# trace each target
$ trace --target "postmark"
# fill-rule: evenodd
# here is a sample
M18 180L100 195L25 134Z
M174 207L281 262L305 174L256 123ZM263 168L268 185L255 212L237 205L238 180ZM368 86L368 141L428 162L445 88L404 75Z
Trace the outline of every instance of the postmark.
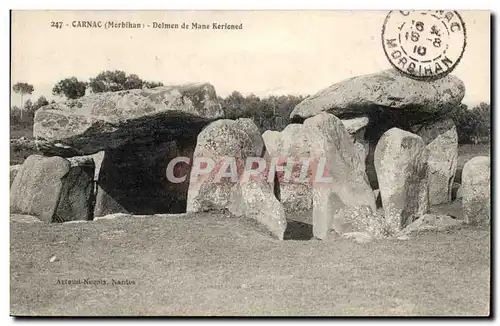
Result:
M387 16L382 27L382 42L385 55L391 64L402 73L412 78L422 80L430 80L442 78L451 72L460 62L466 47L466 30L464 22L458 12L452 11L434 10L436 11L391 11Z

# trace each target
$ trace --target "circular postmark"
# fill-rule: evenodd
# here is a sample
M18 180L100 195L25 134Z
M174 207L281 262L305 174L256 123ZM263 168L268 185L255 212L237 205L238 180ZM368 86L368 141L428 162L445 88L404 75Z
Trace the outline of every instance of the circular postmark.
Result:
M385 20L382 29L382 38L383 48L387 58L394 67L411 78L423 80L439 79L447 75L456 67L463 55L466 44L466 32L465 25L460 15L455 11L448 11L437 10L433 11L390 11Z

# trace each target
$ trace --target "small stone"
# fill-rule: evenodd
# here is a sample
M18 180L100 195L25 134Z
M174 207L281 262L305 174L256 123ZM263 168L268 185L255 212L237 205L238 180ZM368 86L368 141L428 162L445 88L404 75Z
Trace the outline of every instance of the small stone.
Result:
M342 237L348 239L352 239L358 243L368 243L373 241L373 237L367 233L361 232L348 232L350 233L346 233L342 234Z
M124 217L128 217L132 215L128 214L122 213L112 213L114 214L110 214L103 216L96 217L95 216L94 221L101 220L111 220Z

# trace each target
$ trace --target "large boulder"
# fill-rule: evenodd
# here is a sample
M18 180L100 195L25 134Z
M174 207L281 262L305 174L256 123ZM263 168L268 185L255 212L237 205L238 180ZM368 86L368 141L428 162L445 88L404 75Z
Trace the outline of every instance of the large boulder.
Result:
M341 120L331 114L322 113L314 117L305 120L303 126L303 132L306 136L312 163L309 178L312 182L313 194L313 235L319 239L325 239L328 233L342 209L348 210L366 206L376 211L375 201L372 190L367 182L365 173L360 169L361 163L350 135Z
M429 170L429 198L431 206L451 202L453 183L457 167L458 155L458 134L454 122L450 119L442 120L426 125L413 127L415 133L422 137L427 147L429 154L428 164Z
M192 160L195 144L195 139L186 138L183 142L177 141L162 142L138 145L132 144L116 149L105 151L97 182L97 191L94 215L98 217L115 213L146 214L177 213L186 212L187 195L189 184L189 165L185 162L171 162L174 158L183 157ZM174 168L172 172L175 177L185 177L184 181L174 182L169 178L167 170L171 163Z
M259 153L263 153L263 138L256 142L252 130L254 130L248 118L244 121L223 119L213 122L205 127L198 136L193 161L192 176L189 187L187 202L187 211L192 212L227 209L229 202L232 188L238 181L238 176L242 173L246 157L260 157ZM214 163L213 170L203 164L198 164L203 158L209 159ZM237 177L226 177L224 171ZM197 165L201 173L193 173ZM210 169L205 173L200 170Z
M298 118L305 119L311 117L321 112L329 112L341 118L366 115L370 115L375 110L383 109L394 110L404 113L407 119L414 120L424 119L438 115L446 114L448 112L443 108L450 108L459 104L464 96L465 92L465 87L463 82L455 76L450 75L434 81L421 81L409 78L394 69L390 69L378 73L354 77L337 83L305 99L296 106L290 116L293 120Z
M428 151L422 138L409 132L396 128L392 128L383 135L377 144L374 156L375 169L377 174L385 217L394 232L404 228L420 216L428 212L429 208L428 187Z
M76 99L53 103L38 109L35 115L33 131L36 138L43 140L41 150L50 154L70 156L90 154L105 150L119 148L126 144L135 143L149 143L157 141L165 142L182 138L186 135L197 135L202 128L211 121L223 116L223 110L218 102L216 93L213 86L209 84L190 84L181 86L164 86L151 89L138 89L114 92L92 94Z
M465 163L462 173L462 202L464 218L467 223L475 225L486 225L490 223L491 206L490 191L490 158L486 156L477 156Z
M89 159L81 159L75 158L70 161L60 157L45 157L38 155L31 155L25 160L13 182L10 194L10 207L12 212L37 216L41 220L45 222L61 222L77 220L88 220L92 218L92 214L94 162Z

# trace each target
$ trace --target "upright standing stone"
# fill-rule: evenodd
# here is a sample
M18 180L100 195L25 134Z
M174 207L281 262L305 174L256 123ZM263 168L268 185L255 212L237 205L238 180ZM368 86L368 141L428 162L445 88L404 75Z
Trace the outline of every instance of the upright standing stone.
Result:
M75 158L70 161L60 157L45 157L38 155L31 155L25 161L19 171L11 187L10 206L12 212L33 215L45 222L60 222L91 219L94 164L91 160L79 160Z
M427 146L429 153L428 165L429 167L429 199L431 205L436 205L451 202L453 183L457 167L458 155L458 135L453 120L448 119L438 121L432 124L413 128L419 136L421 136Z
M244 216L255 220L262 224L278 239L283 240L287 224L283 206L274 194L274 178L268 179L270 156L279 156L279 143L281 138L279 132L267 132L267 142L260 134L259 130L255 124L251 119L237 119L234 124L237 128L243 130L250 136L254 149L253 157L263 158L267 165L262 174L258 176L253 176L249 178L243 177L240 173L238 182L232 189L228 206L229 211L237 216ZM271 139L272 143L268 143Z
M279 189L280 199L287 213L309 211L312 209L312 187L309 179L304 182L300 182L300 176L303 158L308 159L312 157L311 152L311 146L307 135L304 131L303 125L299 124L289 124L281 133L281 157L279 164L286 171L277 173L277 178L279 185Z
M322 113L304 121L303 129L310 147L313 164L313 173L310 177L313 181L313 235L319 239L325 239L330 229L337 224L336 220L342 216L342 210L356 209L365 206L373 210L376 209L373 193L367 181L365 173L360 168L360 160L355 148L351 137L340 119L331 114ZM357 217L366 216L361 214ZM354 223L360 225L364 223Z
M349 133L352 137L354 141L354 145L357 153L359 157L360 167L361 171L365 172L366 168L365 162L369 151L369 142L365 139L365 135L366 127L369 121L368 117L360 117L351 119L341 120L344 125Z
M396 128L392 128L383 134L375 149L374 162L380 188L385 217L393 231L399 231L423 214L427 213L429 209L428 186L428 151L422 138L409 132Z
M63 222L79 220L91 220L93 215L94 191L94 185L95 163L91 157L74 157L67 160L70 162L70 169L64 179L63 186L61 193L54 220L58 222Z
M462 202L465 222L475 225L490 223L490 216L491 212L490 207L490 158L485 156L477 156L468 161L464 166L462 173Z
M262 137L258 143L253 140L253 134L250 127L245 128L243 125L248 125L248 121L241 122L226 119L222 119L209 124L198 136L196 147L194 153L193 164L196 165L199 160L203 158L210 158L214 163L214 168L206 174L201 175L192 178L189 186L187 202L187 212L194 212L227 209L229 202L232 189L238 181L237 177L241 174L245 161L246 157L254 157L263 151L263 142ZM237 172L235 181L228 177L219 178L222 172L230 173ZM203 170L209 167L207 166L202 167ZM231 163L233 159L235 163ZM237 171L233 171L236 167Z

